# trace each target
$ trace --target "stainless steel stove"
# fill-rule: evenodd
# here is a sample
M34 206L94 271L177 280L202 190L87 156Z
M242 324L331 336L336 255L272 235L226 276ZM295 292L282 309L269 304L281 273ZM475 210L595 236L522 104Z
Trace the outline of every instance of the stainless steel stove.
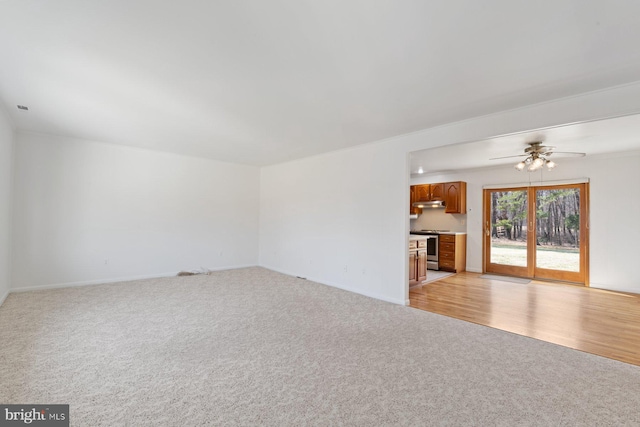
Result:
M412 230L411 229L410 234L419 235L433 235L431 234L437 235L441 233L449 232L451 230L426 230L422 229L424 230Z

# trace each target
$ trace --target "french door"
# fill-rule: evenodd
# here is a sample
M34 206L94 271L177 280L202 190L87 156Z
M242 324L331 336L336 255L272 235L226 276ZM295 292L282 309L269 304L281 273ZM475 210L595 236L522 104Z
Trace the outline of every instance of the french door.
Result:
M484 272L524 277L565 281L588 285L588 183L552 186L538 186L514 188L484 189Z

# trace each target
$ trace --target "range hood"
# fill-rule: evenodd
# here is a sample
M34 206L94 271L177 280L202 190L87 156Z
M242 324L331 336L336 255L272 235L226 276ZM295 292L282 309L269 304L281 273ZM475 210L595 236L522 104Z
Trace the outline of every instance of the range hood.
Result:
M444 201L431 201L427 202L415 202L411 205L414 207L421 208L441 208L445 207Z

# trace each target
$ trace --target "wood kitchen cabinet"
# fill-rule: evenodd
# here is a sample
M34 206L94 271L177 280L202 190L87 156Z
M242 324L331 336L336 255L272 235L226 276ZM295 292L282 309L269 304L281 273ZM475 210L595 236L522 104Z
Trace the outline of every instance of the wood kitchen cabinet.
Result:
M409 243L409 286L419 284L425 281L427 276L427 252L426 247L427 243L426 239L411 240Z
M415 185L410 187L410 214L422 214L422 209L414 207L412 203L421 202L444 201L445 209L445 213L456 214L466 214L466 182L462 181L456 181L458 182L439 183Z
M430 184L425 184L421 185L418 185L414 186L415 192L415 202L426 202L430 201Z
M417 207L414 207L413 204L417 201L416 194L417 189L415 188L418 186L411 186L410 189L410 214L412 215L416 214L420 214L422 213L422 209Z
M410 241L409 244L409 285L411 286L417 284L417 262L416 264L417 256L417 241Z
M415 194L415 202L421 202L440 201L444 200L445 194L445 183L437 183L435 184L425 184L413 186Z
M458 273L466 270L466 234L458 234L454 235L450 234L439 234L439 244L438 265L440 270Z
M461 181L457 182L452 182L441 184L443 185L445 208L445 213L458 214L462 214L466 213L466 182Z
M427 277L427 252L426 247L423 249L419 249L417 252L416 266L417 272L417 283L421 283L425 281ZM425 244L426 246L426 239Z
M430 184L430 201L441 201L445 199L445 184L443 183L437 183L435 184Z

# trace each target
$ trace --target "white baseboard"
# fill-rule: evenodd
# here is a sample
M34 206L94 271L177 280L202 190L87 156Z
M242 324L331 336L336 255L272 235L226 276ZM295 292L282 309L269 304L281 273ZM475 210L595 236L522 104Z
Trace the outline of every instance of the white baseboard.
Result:
M5 294L0 297L0 306L2 306L2 305L8 296L10 292L11 291L8 291L4 293Z
M333 287L365 296L376 299L400 305L407 305L407 301L403 299L399 299L389 298L383 295L378 294L355 288L334 283L311 277L306 277L306 279L314 282ZM300 275L292 272L287 271L277 268L265 265L261 265L261 267L287 275L295 277L300 277Z
M211 268L207 268L207 270L212 271L221 271L238 269L256 267L261 267L257 264L248 264L244 265L240 265L230 266Z
M100 279L84 281L70 282L49 284L14 288L11 289L11 292L26 292L40 290L54 289L74 287L88 286L122 282L146 279L167 277L176 276L178 272L174 272L170 273L165 273L148 275L126 276L121 277Z
M160 278L177 276L178 272L161 273L145 275L128 276L82 281L32 286L14 288L10 289L10 292L24 292L40 290L65 288L72 287L88 286L105 284L123 282L138 280ZM211 268L205 268L210 271L219 271L253 267L258 266L254 264L252 265L239 265Z
M616 284L615 288L610 285L600 284L591 282L589 285L589 288L601 290L606 291L631 293L640 294L640 286L636 285L635 286L630 284L629 286L622 285Z
M51 284L14 288L5 294L1 302L5 299L10 292L24 292L51 289L97 285L138 280L177 276L178 272L170 272L168 273L162 273L146 275L129 276L82 281ZM347 291L384 301L400 305L408 305L410 300L391 298L375 293L335 283L328 282L323 280L311 277L307 277L308 280ZM263 265L249 264L251 265L240 265L210 268L206 269L210 271L219 271L236 269L254 267L261 267L287 275L295 277L299 276L298 274L269 266Z

